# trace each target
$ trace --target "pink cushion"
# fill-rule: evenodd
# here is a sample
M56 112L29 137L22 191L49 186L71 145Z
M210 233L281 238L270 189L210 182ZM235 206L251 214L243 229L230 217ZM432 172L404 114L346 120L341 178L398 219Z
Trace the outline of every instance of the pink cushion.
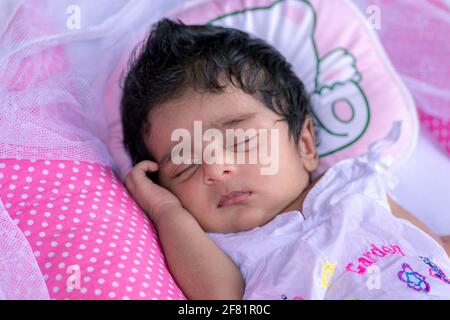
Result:
M88 162L51 160L32 160L0 159L0 194L6 210L27 238L36 258L52 299L181 299L185 298L168 271L154 227L150 221L132 199L120 180L114 174L110 167Z

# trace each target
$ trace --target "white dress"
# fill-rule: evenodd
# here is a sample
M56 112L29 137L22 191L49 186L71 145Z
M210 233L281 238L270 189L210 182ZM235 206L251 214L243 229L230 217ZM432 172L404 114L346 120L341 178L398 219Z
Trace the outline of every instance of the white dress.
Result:
M246 283L244 299L450 299L450 260L443 248L438 245L435 240L406 220L394 217L390 211L386 193L386 174L379 170L365 157L341 161L329 169L305 197L303 212L293 211L280 214L264 226L247 231L229 234L209 233L209 237L239 266Z

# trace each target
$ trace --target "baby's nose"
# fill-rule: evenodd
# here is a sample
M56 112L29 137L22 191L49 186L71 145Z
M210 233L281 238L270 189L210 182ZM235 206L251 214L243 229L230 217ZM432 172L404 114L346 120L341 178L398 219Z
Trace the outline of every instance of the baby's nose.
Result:
M202 167L203 167L204 179L205 184L211 184L216 182L227 178L231 176L235 173L236 169L235 165L229 164L203 164Z

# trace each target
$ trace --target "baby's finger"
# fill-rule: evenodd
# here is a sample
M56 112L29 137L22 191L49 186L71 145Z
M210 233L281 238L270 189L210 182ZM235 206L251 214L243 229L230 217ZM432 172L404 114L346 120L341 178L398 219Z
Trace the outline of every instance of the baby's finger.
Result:
M145 172L143 173L152 172L158 171L159 167L158 163L152 161L146 160L140 162L136 165L136 169Z

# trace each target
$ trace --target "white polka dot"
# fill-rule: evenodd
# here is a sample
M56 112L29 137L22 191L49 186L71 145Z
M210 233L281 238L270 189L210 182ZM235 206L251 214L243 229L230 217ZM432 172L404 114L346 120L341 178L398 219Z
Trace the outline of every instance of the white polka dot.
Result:
M115 298L116 294L113 292L111 292L107 295L111 298Z
M65 216L61 214L60 216L59 214L59 219L61 220L65 220Z
M2 169L6 168L6 167L5 163L0 163L0 168Z
M9 186L10 191L11 190L15 190L16 186L12 184Z
M28 220L27 223L27 225L32 226L34 223L34 221L32 220Z
M28 230L24 232L24 235L28 237L29 236L31 235L31 232Z
M50 243L51 247L55 247L59 244L55 241L53 241Z
M12 175L11 178L13 180L17 180L18 178L18 176L16 175Z
M126 290L129 292L132 292L133 288L130 286L126 286Z
M96 289L95 291L95 295L99 295L103 292L99 289Z
M62 269L65 267L65 263L62 262L58 264L58 266L61 270Z
M48 175L49 173L50 172L46 169L42 170L42 172L43 175Z
M84 184L90 186L88 185L92 185L91 184L90 180L86 179L85 181L84 179Z
M154 292L159 295L161 294L161 291L159 289L155 289Z
M119 278L123 275L119 272L116 272L115 275L118 279Z
M53 290L54 293L57 293L59 291L59 287L54 287Z
M35 251L34 254L35 257L39 257L40 255L40 251Z
M47 218L51 216L51 213L49 212L45 212L44 214L45 218L46 216Z
M58 167L62 169L66 168L65 167L65 165L63 163L59 163Z
M66 251L62 253L62 256L65 258L69 256L69 253Z
M19 169L20 171L20 166L19 165L15 165L13 166L14 170L18 171Z
M84 257L80 254L77 254L76 257L76 259L80 260Z
M90 273L94 271L94 268L90 266L90 267L87 268L87 271L90 272Z
M57 178L61 179L63 176L63 174L59 173L56 174Z
M80 221L81 220L77 218L73 218L73 222L75 223L79 223Z
M62 279L62 275L61 274L57 274L55 277L56 280L60 281Z
M29 167L28 170L30 173L34 171L36 169L33 167Z
M43 187L39 187L36 189L40 192L43 192L45 189Z
M87 276L83 278L83 281L87 283L91 281L91 278Z
M48 223L44 221L44 222L41 223L41 226L45 228L48 227Z
M104 284L105 283L105 279L101 278L99 278L97 282L100 284Z
M51 209L52 208L55 206L51 203L49 203L48 202L47 207Z
M75 167L71 170L75 173L78 173L79 171L79 169Z

